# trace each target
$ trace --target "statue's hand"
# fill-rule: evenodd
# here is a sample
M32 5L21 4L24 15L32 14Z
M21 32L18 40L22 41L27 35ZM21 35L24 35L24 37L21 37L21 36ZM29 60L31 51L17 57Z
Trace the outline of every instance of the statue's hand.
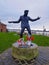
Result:
M41 17L37 17L37 20L41 19L39 18Z
M14 22L8 21L8 23L12 23Z
M8 23L15 23L15 21L8 21Z
M19 23L19 21L8 21L8 23Z

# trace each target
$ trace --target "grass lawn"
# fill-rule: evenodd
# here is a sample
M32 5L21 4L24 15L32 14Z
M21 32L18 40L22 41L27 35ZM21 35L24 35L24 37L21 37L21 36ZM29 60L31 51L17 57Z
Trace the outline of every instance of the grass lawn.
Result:
M0 32L0 53L2 53L5 50L13 46L11 45L18 40L17 39L19 39L19 35L16 34L16 33L13 32L2 33ZM33 42L36 43L37 45L39 45L39 46L49 46L49 37L46 36L42 36L42 35L33 35L34 36L34 41ZM27 37L24 35L24 40ZM15 34L16 34L16 35ZM25 41L26 41L26 40Z

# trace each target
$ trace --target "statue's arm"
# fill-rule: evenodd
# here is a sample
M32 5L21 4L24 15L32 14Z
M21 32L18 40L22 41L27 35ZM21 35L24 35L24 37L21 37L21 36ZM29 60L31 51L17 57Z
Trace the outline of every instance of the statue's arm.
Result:
M35 18L37 19L33 19L29 18L30 21L36 21L40 19L40 17Z
M19 23L21 21L21 17L18 21L8 21L8 23Z
M8 23L18 23L18 21L8 21Z

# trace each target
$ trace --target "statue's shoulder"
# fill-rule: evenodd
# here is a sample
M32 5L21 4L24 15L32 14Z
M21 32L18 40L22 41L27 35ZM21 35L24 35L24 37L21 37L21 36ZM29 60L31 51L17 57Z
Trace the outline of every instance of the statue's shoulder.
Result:
M19 16L22 17L24 17L24 15Z
M29 18L31 17L27 16L28 19L31 19Z
M21 15L20 18L23 18L25 16Z

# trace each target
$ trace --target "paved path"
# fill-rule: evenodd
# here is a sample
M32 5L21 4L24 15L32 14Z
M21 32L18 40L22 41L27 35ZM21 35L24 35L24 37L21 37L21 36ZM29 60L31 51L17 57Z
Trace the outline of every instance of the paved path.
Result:
M36 61L32 62L34 63L29 65L49 65L49 47L40 47L38 48L39 52L39 56L34 60ZM0 55L0 65L18 65L16 61L16 59L15 61L12 57L12 49L10 47L9 49L5 51L1 54ZM28 64L23 64L26 65Z

